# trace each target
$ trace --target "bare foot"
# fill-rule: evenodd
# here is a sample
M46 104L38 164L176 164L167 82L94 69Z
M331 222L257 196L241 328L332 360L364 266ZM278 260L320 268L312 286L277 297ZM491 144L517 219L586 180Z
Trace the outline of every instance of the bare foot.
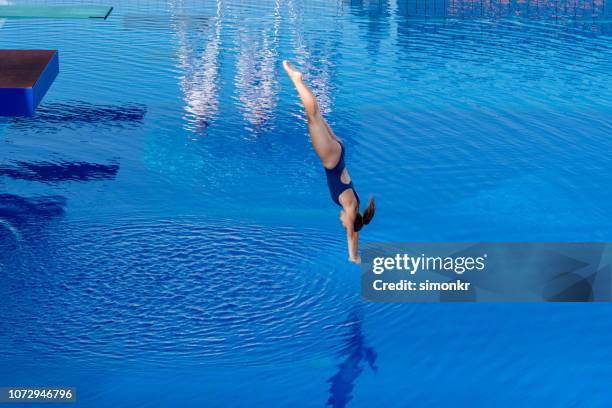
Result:
M308 116L309 120L319 119L317 115L320 115L319 108L314 95L310 89L302 82L302 73L294 68L287 60L283 60L283 66L298 92Z
M301 82L302 80L302 73L294 68L287 60L283 60L283 67L293 82Z

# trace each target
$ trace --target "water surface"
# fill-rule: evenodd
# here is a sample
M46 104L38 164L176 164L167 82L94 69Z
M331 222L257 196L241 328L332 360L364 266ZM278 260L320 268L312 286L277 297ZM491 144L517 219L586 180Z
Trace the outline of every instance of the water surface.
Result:
M62 71L34 118L4 119L0 122L0 383L7 385L75 385L80 406L433 406L604 406L610 403L612 321L609 305L380 305L360 302L358 269L347 263L344 236L325 184L323 170L310 145L301 106L279 62L288 58L303 70L336 134L344 140L351 175L361 195L376 194L378 213L361 237L367 241L451 241L458 240L609 241L612 235L609 151L612 147L612 16L605 2L427 1L151 1L121 0L108 20L9 19L0 28L0 48L59 48ZM236 389L253 390L238 396Z

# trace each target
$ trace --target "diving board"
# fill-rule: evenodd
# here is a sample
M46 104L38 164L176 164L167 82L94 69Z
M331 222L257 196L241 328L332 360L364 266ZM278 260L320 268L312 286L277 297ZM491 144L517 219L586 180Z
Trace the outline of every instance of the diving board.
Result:
M0 50L0 116L32 116L44 96L59 73L59 59L57 50Z
M114 8L109 6L87 5L0 5L0 18L94 18L106 20Z

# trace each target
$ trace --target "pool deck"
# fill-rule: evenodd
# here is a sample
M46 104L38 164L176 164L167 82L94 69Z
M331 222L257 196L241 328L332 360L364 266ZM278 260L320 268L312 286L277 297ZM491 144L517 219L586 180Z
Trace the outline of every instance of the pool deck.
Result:
M0 50L0 116L31 116L58 74L59 70L58 50Z

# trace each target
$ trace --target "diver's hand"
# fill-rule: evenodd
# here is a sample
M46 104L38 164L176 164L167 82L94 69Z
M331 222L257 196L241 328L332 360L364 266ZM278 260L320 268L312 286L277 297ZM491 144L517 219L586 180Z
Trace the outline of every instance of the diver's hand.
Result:
M356 264L360 264L361 263L361 259L359 255L355 256L357 257L349 257L349 261Z

